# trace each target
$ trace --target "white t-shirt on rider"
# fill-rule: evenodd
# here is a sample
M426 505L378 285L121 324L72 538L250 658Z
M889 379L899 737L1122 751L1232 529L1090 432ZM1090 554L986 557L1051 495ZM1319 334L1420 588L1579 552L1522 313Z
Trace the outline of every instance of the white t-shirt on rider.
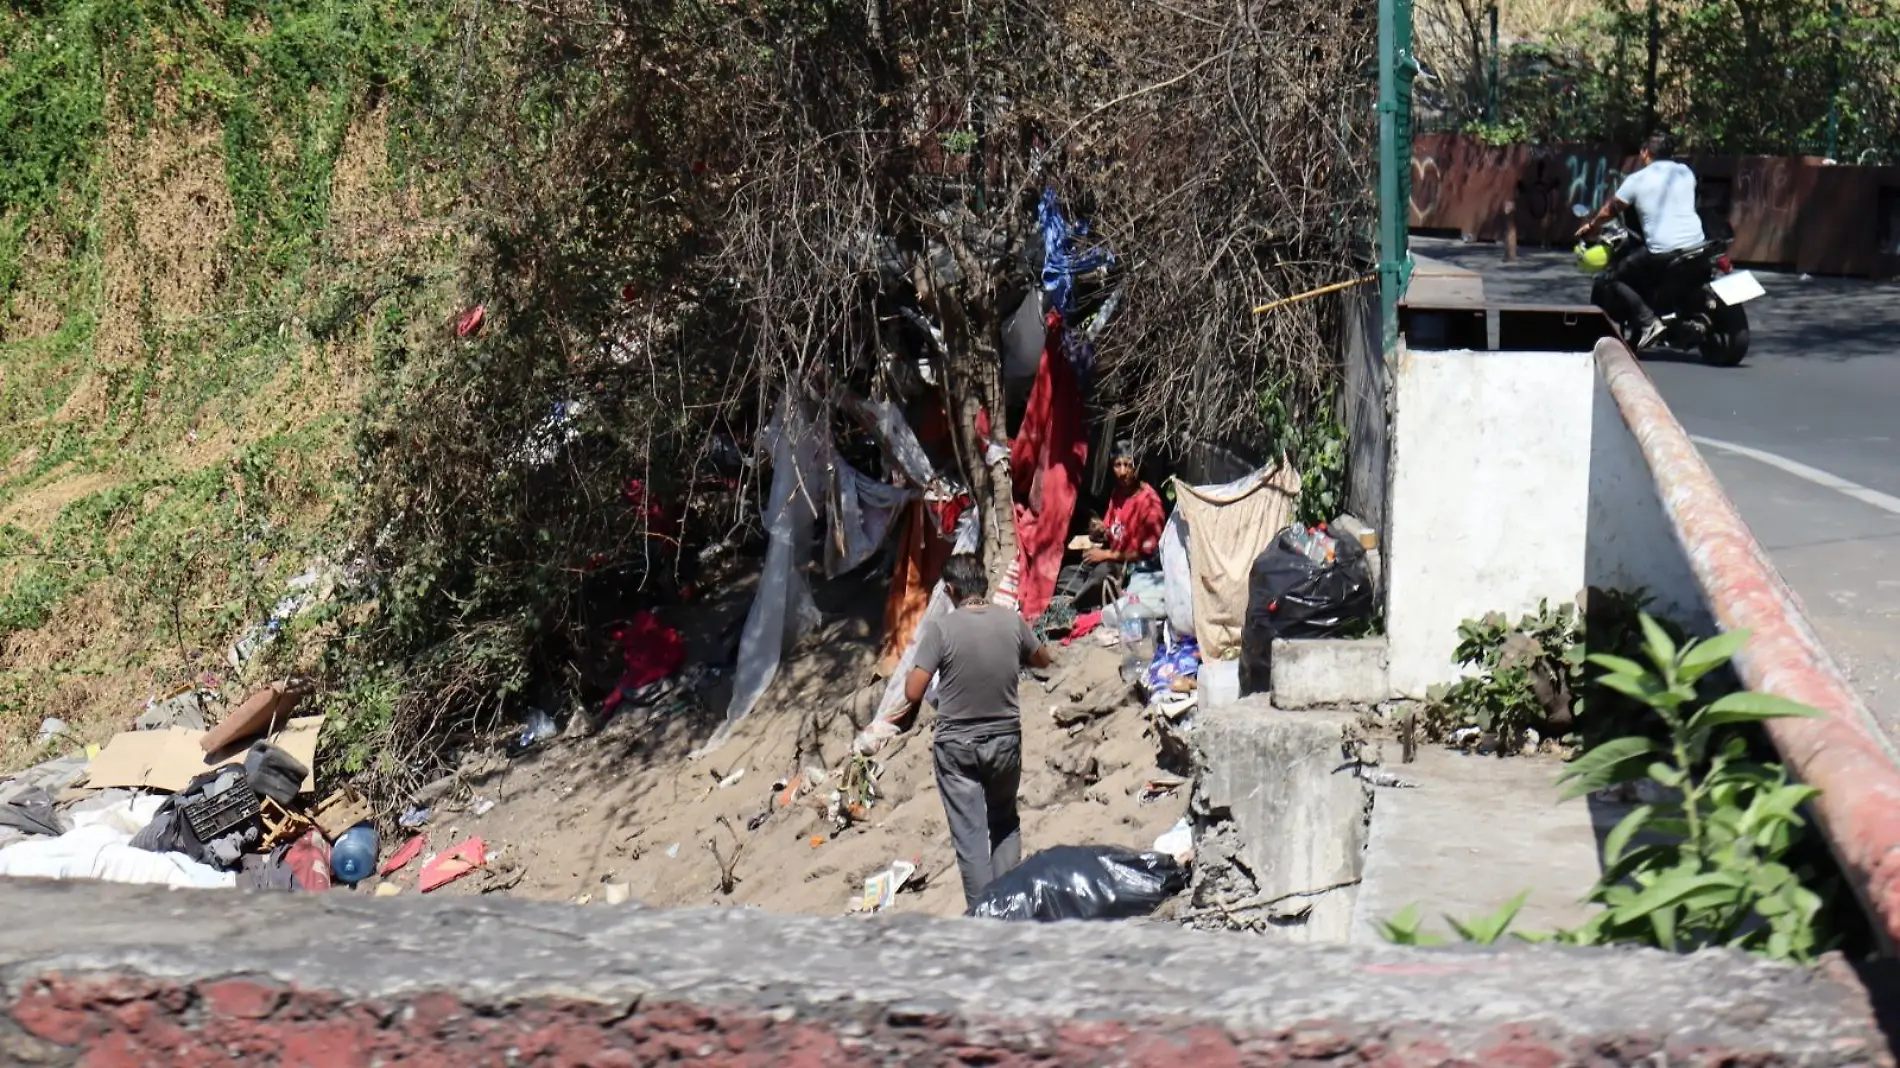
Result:
M1700 244L1706 239L1695 203L1696 177L1688 166L1672 160L1657 160L1627 177L1615 193L1616 199L1634 208L1640 217L1647 247L1652 253L1664 253Z

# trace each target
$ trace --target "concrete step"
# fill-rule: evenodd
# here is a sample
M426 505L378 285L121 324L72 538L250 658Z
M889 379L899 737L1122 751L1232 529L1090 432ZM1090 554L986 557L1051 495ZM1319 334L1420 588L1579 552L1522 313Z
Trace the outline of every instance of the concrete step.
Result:
M1555 781L1564 765L1557 758L1470 756L1435 747L1421 748L1413 765L1396 763L1396 745L1386 744L1387 770L1419 786L1376 789L1362 883L1356 901L1352 942L1381 943L1377 924L1415 902L1427 920L1425 929L1451 937L1445 914L1467 920L1489 915L1523 890L1531 893L1512 929L1545 932L1582 923L1590 913L1581 900L1600 875L1599 840L1622 814L1615 811L1580 798L1560 802Z

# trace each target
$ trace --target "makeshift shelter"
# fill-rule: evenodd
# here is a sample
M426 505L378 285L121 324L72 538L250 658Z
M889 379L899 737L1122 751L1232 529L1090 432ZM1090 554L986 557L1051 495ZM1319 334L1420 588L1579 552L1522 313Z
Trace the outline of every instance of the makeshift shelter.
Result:
M1214 486L1192 486L1176 479L1176 518L1186 525L1187 558L1191 572L1193 631L1205 659L1220 659L1227 650L1238 648L1247 606L1248 579L1252 562L1294 518L1300 486L1299 475L1285 462L1271 469L1263 469L1235 482Z

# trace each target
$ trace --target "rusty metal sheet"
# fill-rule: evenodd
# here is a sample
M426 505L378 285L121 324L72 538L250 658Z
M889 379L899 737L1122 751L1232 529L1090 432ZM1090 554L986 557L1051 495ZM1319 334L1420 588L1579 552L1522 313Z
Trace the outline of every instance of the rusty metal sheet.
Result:
M1900 168L1829 165L1816 157L1698 156L1687 160L1699 174L1698 205L1728 218L1736 234L1731 257L1743 263L1837 275L1891 277L1900 272ZM1611 196L1636 159L1611 145L1495 146L1458 134L1425 134L1414 139L1409 224L1416 229L1449 231L1495 242L1504 236L1507 204L1512 205L1521 244L1562 247L1571 243L1576 225L1574 206L1594 210Z

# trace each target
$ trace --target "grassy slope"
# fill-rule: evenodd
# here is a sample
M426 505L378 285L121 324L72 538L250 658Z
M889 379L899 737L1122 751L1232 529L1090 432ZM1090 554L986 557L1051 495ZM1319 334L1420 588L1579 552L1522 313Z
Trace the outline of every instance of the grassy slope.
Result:
M187 0L44 0L0 14L0 645L0 769L26 762L41 716L63 716L90 742L123 727L149 694L210 675L229 682L222 650L279 597L283 579L338 544L352 465L352 430L381 335L406 332L412 301L375 308L391 265L403 265L409 290L425 289L448 253L402 169L410 70L438 41L447 4L358 0L229 0L220 8ZM312 654L308 642L280 642L273 670Z

